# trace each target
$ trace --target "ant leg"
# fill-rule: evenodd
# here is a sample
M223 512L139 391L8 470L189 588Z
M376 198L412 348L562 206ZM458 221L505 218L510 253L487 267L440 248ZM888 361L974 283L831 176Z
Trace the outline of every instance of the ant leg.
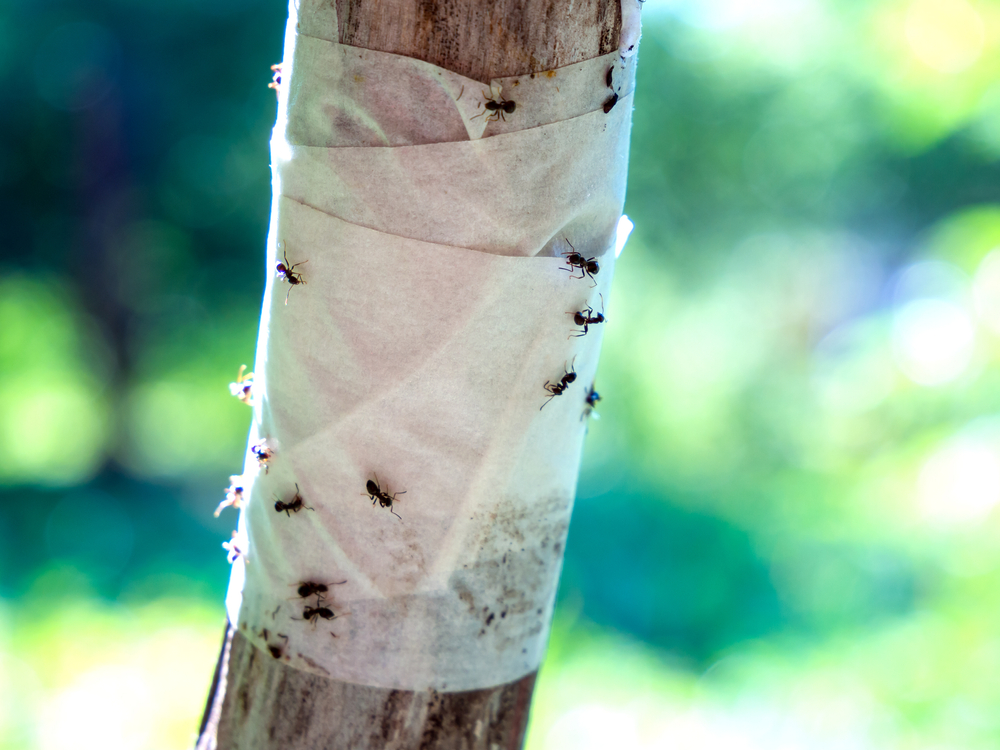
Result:
M394 515L402 522L402 518L392 510L391 505L390 508L390 512Z
M578 278L582 279L584 276L577 277L573 274L576 267L570 266L565 268L561 267L560 266L560 270L565 270L571 273L571 276L568 278L574 279Z
M286 299L284 303L287 307L288 301L288 300L292 286L291 283L286 293Z

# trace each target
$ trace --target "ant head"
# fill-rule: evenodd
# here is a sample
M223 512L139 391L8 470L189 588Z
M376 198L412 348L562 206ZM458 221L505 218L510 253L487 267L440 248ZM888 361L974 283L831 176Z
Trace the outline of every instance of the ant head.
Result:
M276 263L276 271L279 275L283 275L287 273L287 268L285 264L280 261Z

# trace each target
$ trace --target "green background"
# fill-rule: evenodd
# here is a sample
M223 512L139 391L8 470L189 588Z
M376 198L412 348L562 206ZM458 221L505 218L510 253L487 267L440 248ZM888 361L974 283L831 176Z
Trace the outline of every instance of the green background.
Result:
M609 748L847 748L971 750L1000 747L1000 518L1000 163L1000 3L978 1L652 0L645 7L626 211L637 226L618 264L598 381L600 420L591 422L551 644L537 690L529 741L530 750ZM268 66L280 59L286 8L264 0L7 0L0 8L0 209L5 230L0 259L0 748L176 748L189 743L200 716L222 632L227 540L236 514L212 515L231 474L241 468L250 411L227 393L239 365L253 360L269 203L268 138L276 110Z

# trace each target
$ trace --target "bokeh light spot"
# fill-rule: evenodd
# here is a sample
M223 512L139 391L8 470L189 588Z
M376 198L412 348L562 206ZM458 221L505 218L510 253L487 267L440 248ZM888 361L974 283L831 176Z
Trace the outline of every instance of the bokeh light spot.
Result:
M893 301L895 305L900 306L908 302L928 298L944 299L959 304L966 299L969 282L969 278L962 270L953 264L938 260L924 260L909 265L900 273L894 284L893 293Z
M918 481L918 497L920 508L929 520L950 523L966 523L981 521L1000 500L1000 445L975 434L965 434L948 441L927 459L920 471Z
M102 462L107 435L107 406L87 387L67 374L67 377L24 377L5 382L0 379L0 402L6 406L0 412L0 452L5 458L0 464L0 482L32 482L55 486L76 484L88 480L97 470Z
M896 363L904 374L916 383L928 386L941 385L954 380L964 373L971 362L975 344L975 334L972 322L964 309L952 302L938 299L919 299L905 304L896 311L893 326L893 342Z
M907 42L914 56L929 67L942 73L951 74L960 73L974 64L982 54L985 40L985 31L983 21L977 11L965 0L915 0L909 7L905 20L905 31Z
M161 477L224 471L242 458L243 452L241 446L251 411L230 397L223 384L179 381L156 382L136 387L126 399L126 423L130 440L123 448L122 461L140 475Z
M613 747L624 748L641 748L636 725L636 716L631 712L600 705L584 705L568 711L554 723L546 738L546 750L602 750Z
M150 730L147 722L148 706L155 691L148 681L148 676L136 667L110 665L92 670L55 695L44 711L45 719L41 725L39 746L43 750L64 750L69 747L78 750L130 750L147 747Z

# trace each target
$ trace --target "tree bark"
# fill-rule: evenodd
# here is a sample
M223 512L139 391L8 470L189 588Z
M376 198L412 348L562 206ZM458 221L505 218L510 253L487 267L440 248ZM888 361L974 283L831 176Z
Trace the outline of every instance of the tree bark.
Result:
M571 4L554 0L499 0L492 2L477 0L406 0L402 2L365 2L361 0L337 0L340 43L417 58L483 82L496 77L523 75L550 70L603 55L617 50L622 8L618 0L585 0Z
M240 631L228 626L196 748L312 749L437 748L520 748L523 744L535 673L492 688L460 692L414 691L379 688L334 680L299 670L255 647ZM484 82L495 77L539 73L604 55L617 49L622 14L618 0L584 0L574 3L571 14L562 0L401 0L374 2L335 0L338 22L337 36L341 44L416 58Z

